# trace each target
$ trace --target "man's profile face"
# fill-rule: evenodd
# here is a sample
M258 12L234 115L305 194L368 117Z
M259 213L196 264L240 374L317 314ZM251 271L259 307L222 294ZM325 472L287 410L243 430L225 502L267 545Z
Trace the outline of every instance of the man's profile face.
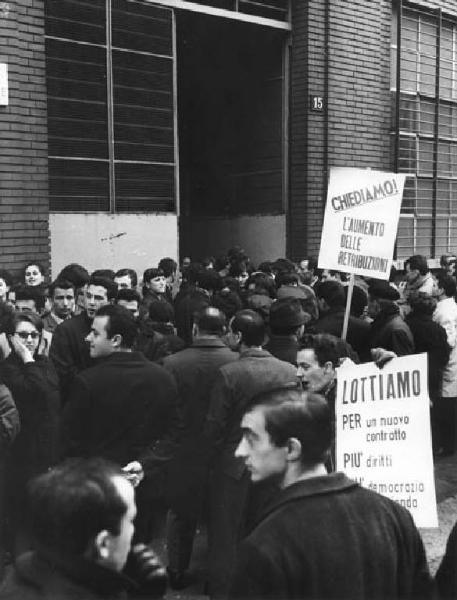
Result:
M324 367L319 365L314 349L310 348L306 348L298 351L297 356L297 375L301 382L304 389L313 392L319 392L325 389L333 378L333 373Z
M121 571L125 565L131 547L131 543L134 532L134 521L136 514L136 509L133 486L123 476L117 476L112 479L119 494L122 498L126 506L126 511L121 519L120 526L120 533L116 536L110 534L109 547L110 553L104 565L116 571Z
M70 288L66 289L57 287L54 291L53 300L53 310L56 315L61 319L65 319L74 312L75 306L75 296L74 289Z
M114 278L114 282L116 283L118 290L123 289L132 289L132 283L131 279L129 275L124 275L122 276L118 276Z
M90 352L90 356L93 358L100 358L111 355L114 351L113 340L109 338L106 330L109 320L109 316L96 316L93 321L90 333L86 336L86 341L89 342Z
M93 319L97 310L103 306L109 303L107 295L107 291L105 287L91 284L87 288L85 294L85 305L87 316L91 319Z
M243 459L253 482L259 482L268 479L276 480L280 485L286 473L288 449L287 445L281 447L274 444L265 428L265 423L264 410L260 405L244 415L241 424L243 436L234 455Z

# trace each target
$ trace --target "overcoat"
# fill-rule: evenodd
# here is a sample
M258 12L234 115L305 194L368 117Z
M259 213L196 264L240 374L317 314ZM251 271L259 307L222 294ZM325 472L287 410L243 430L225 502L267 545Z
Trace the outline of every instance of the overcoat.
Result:
M62 444L64 456L74 456L87 457L99 456L113 461L122 466L133 460L137 460L157 441L170 432L176 421L176 385L171 375L160 366L147 360L140 352L116 352L94 366L82 372L75 378L67 404L64 408L62 420Z
M207 475L210 453L202 433L209 405L210 393L219 368L238 359L238 354L229 349L220 338L202 336L195 339L191 347L164 358L163 367L174 376L178 389L178 404L182 419L182 431L178 449L169 466L168 475L168 495L172 506L177 512L198 515Z
M393 351L399 356L413 354L415 350L413 336L408 326L400 314L400 308L394 303L384 307L371 324L370 337L370 348L376 348L378 347Z
M333 473L297 482L283 489L261 516L256 528L241 542L230 594L231 598L310 599L398 599L431 597L431 581L421 538L408 511L395 502L372 491L361 487L341 473Z

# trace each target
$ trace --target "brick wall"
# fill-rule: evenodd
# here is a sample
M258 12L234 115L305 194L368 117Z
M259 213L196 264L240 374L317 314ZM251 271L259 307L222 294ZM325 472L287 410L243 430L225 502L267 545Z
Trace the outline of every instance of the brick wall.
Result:
M318 254L325 201L327 166L353 166L361 168L388 169L392 168L390 130L391 126L390 75L390 46L391 4L389 0L354 0L350 2L329 2L328 124L325 113L311 112L308 107L310 95L323 95L325 90L325 0L297 0L293 5L292 23L291 110L291 184L289 246L291 256L296 259L308 254ZM325 146L328 138L328 157L326 161Z
M8 63L9 83L9 106L0 106L0 266L18 274L25 263L30 260L40 261L48 268L49 262L48 201L47 186L47 137L44 35L44 0L18 0L0 3L0 62Z

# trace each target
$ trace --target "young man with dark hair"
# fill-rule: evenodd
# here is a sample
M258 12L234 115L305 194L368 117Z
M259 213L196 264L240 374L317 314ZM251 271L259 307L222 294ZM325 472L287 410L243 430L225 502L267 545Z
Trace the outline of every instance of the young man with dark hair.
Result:
M74 315L79 314L85 310L85 296L84 294L85 288L90 278L88 271L82 266L76 263L67 264L58 275L56 279L62 279L67 280L73 283L75 287L75 308Z
M106 305L97 311L86 339L89 344L91 359L97 359L95 366L80 372L73 380L62 418L62 443L64 456L92 457L101 456L124 466L128 465L134 476L141 480L149 465L150 448L165 438L171 439L178 427L176 384L172 376L160 366L147 360L142 353L133 350L137 332L136 321L130 312L122 306ZM149 514L154 505L149 506L143 496L139 501L140 519L146 519L145 513ZM144 523L139 528L139 536L146 536ZM164 444L164 453L168 452L170 445ZM140 495L150 490L142 489ZM151 487L156 483L152 478Z
M336 368L340 366L343 359L348 358L358 364L358 358L349 344L336 336L324 334L306 335L302 338L300 347L297 354L297 376L303 388L307 391L324 395L333 410L336 393Z
M404 291L404 299L408 300L409 295L414 292L423 292L432 295L436 292L436 285L435 280L432 274L429 270L427 259L424 255L413 255L405 261L405 271L406 285Z
M266 389L296 380L296 371L295 367L274 357L268 352L262 349L266 335L265 325L259 314L248 308L237 313L230 323L228 340L231 347L240 351L240 359L220 368L212 389L204 433L214 451L214 457L210 482L210 511L208 528L209 538L209 580L211 597L223 597L227 593L230 575L236 553L236 546L246 526L250 501L250 484L246 467L242 461L233 454L241 438L240 422L243 408L252 397Z
M138 573L138 585L122 573L127 561L131 547L136 509L133 488L118 467L102 459L98 459L68 461L37 477L31 484L29 490L29 529L35 550L24 554L19 558L0 589L0 596L6 600L37 600L46 598L58 600L124 598L140 595L147 589L150 598L160 598L164 590L164 571L153 552L142 552L143 572Z
M135 290L137 286L138 281L137 277L137 273L132 269L128 268L122 268L115 273L114 280L119 290L124 289L131 289Z
M85 308L84 312L66 320L57 326L53 335L49 355L54 364L59 377L62 400L65 403L69 387L75 375L92 364L86 339L96 312L99 308L114 301L117 293L117 287L113 280L99 277L90 277L85 292Z
M75 307L75 287L73 283L67 280L62 279L58 279L50 284L48 291L51 304L51 310L48 314L44 316L43 321L44 329L52 334L60 323L72 317Z
M41 315L45 306L45 297L42 288L37 286L28 286L21 284L15 287L15 310L18 312L33 312Z
M116 297L116 304L125 308L131 312L135 319L138 319L140 312L140 305L141 301L140 294L134 289L130 288L120 287Z
M353 600L371 598L432 598L432 588L422 541L409 512L394 501L361 487L342 473L327 473L325 465L332 441L332 413L323 398L295 387L270 391L258 396L245 408L241 423L242 437L235 455L244 462L254 484L270 481L280 488L279 493L263 511L254 529L240 544L237 563L232 581L230 598L347 598Z

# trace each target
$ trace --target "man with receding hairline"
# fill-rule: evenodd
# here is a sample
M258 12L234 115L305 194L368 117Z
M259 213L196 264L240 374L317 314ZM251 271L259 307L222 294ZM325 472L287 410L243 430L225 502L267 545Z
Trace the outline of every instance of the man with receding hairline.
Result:
M169 473L171 508L168 515L168 551L169 563L168 567L171 586L176 589L184 588L190 581L187 571L190 560L193 540L202 506L206 504L209 454L202 432L210 398L210 392L220 367L238 359L238 354L227 347L222 338L226 331L226 319L221 311L213 307L205 307L194 315L193 342L191 346L165 358L163 362L164 368L173 375L177 383L179 404L183 422L180 444L170 466Z

